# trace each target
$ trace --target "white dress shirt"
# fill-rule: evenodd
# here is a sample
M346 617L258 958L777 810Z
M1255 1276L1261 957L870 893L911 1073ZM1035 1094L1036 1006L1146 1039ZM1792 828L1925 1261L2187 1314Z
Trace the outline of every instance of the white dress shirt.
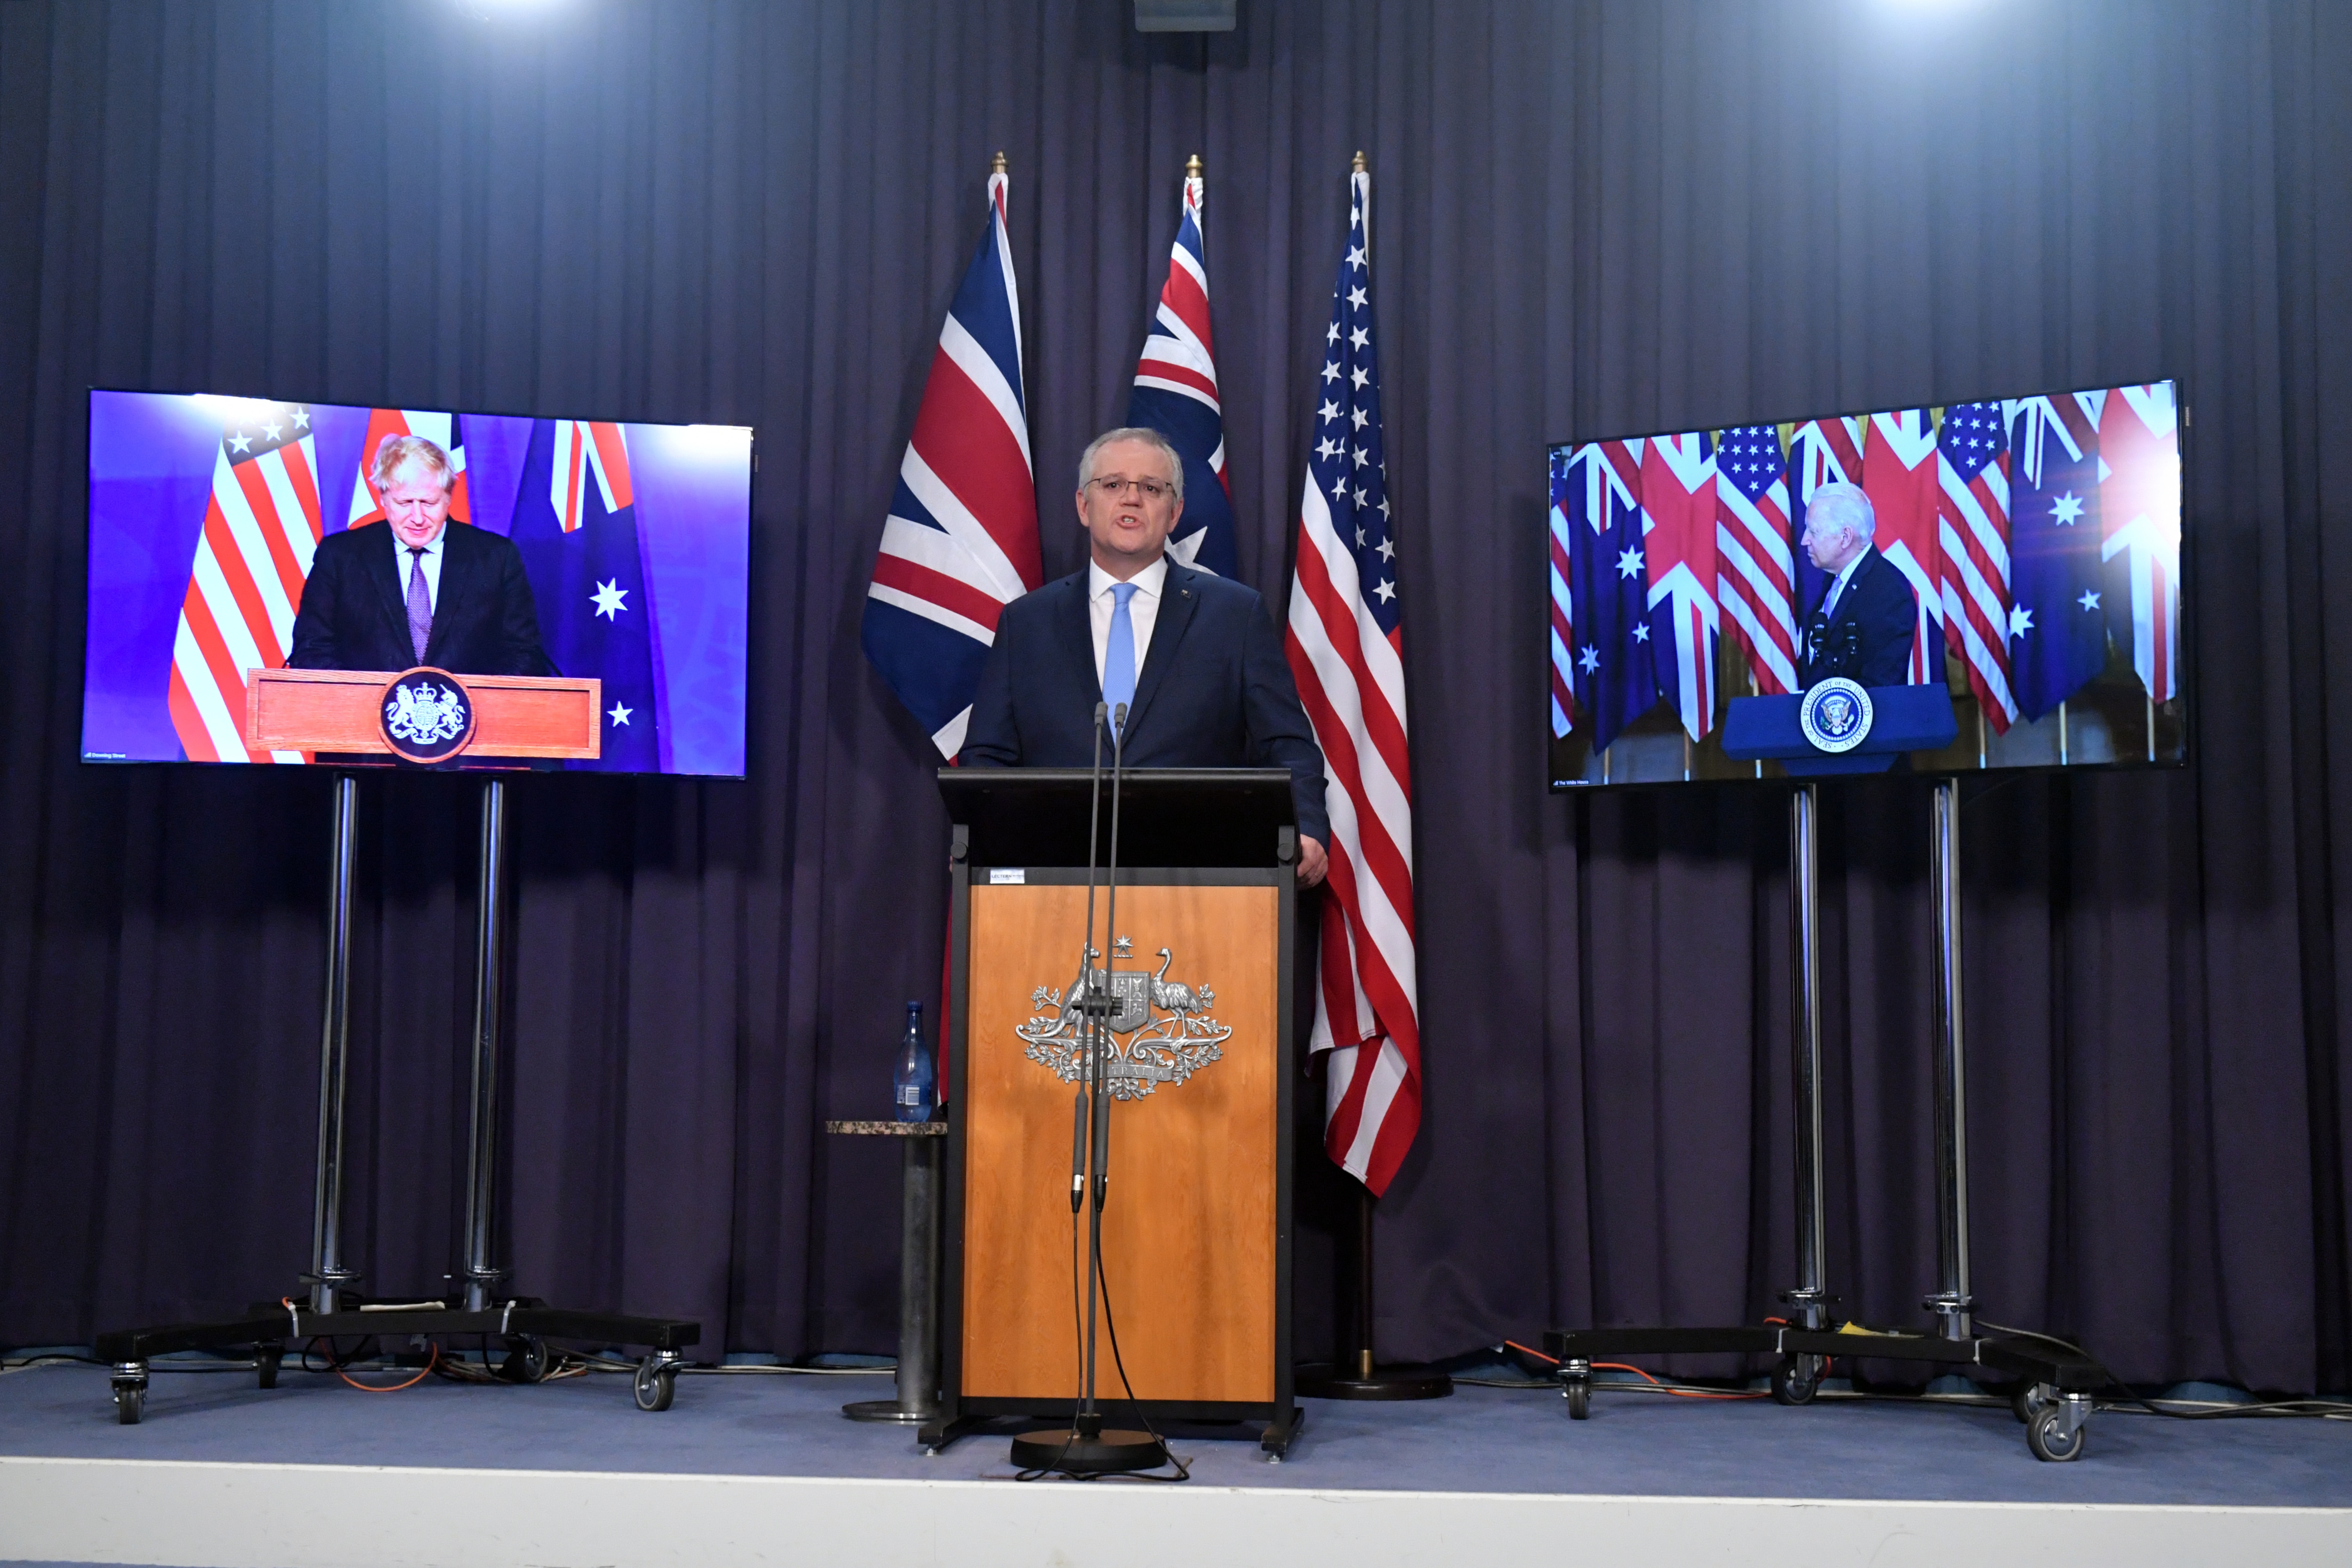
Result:
M1838 573L1824 601L1822 612L1825 621L1833 619L1835 609L1842 598L1843 593L1860 565L1869 553L1872 547L1867 545Z
M409 589L409 575L413 567L421 566L425 574L429 602L437 613L438 582L449 524L446 521L431 542L423 547L422 557L412 557L409 546L386 521L383 531L391 536L395 552L396 577L404 605Z
M1138 590L1130 598L1129 609L1133 636L1135 666L1139 679L1145 662L1168 570L1167 561L1164 555L1130 579ZM1089 605L1094 656L1099 687L1104 673L1108 640L1117 601L1113 591L1118 582L1091 559L1088 569Z

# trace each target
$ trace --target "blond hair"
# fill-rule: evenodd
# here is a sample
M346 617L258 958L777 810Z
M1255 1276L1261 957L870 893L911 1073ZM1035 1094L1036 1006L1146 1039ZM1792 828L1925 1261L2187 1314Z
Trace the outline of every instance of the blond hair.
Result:
M404 468L418 464L437 473L445 492L453 490L457 473L454 462L446 451L433 441L415 435L387 435L378 445L370 469L370 481L379 493L391 487L396 476Z

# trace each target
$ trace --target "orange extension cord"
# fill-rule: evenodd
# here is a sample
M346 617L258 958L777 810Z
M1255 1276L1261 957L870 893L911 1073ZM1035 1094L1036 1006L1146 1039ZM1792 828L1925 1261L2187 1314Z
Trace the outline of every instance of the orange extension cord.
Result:
M437 1365L438 1352L437 1342L428 1342L428 1363L414 1376L401 1383L385 1385L368 1384L353 1379L339 1362L335 1362L331 1342L329 1345L329 1358L338 1376L350 1386L362 1392L381 1393L398 1392L415 1386L431 1374ZM290 1298L281 1298L281 1304L291 1310L294 1305ZM315 1338L309 1342L315 1344L319 1342Z
M1704 1400L1741 1401L1769 1397L1763 1392L1720 1393L1665 1387L1656 1377L1641 1368L1625 1363L1594 1362L1590 1364L1596 1369L1620 1370L1633 1373L1672 1396ZM1556 1366L1559 1364L1559 1359L1515 1342L1507 1340L1506 1346Z

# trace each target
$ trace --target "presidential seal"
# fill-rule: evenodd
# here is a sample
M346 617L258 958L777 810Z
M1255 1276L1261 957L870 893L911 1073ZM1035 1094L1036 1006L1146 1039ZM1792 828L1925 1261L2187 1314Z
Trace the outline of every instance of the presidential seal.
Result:
M413 763L435 764L461 752L472 737L475 726L475 709L461 681L446 672L427 667L412 669L397 677L383 689L380 700L381 731L385 743L396 755Z
M1163 946L1157 973L1139 970L1105 972L1092 965L1100 951L1090 949L1066 992L1041 984L1032 994L1033 1016L1013 1030L1025 1047L1025 1055L1066 1082L1080 1082L1086 1072L1087 1052L1083 1032L1089 975L1103 999L1108 1036L1106 1081L1113 1098L1130 1101L1151 1094L1160 1083L1184 1084L1192 1075L1223 1058L1222 1046L1234 1030L1209 1015L1215 999L1212 987L1167 980L1173 953ZM1132 945L1124 936L1115 945L1124 954Z
M1833 754L1849 752L1865 741L1873 722L1873 703L1866 689L1851 679L1832 676L1808 690L1802 698L1799 712L1800 728L1809 742L1820 751Z

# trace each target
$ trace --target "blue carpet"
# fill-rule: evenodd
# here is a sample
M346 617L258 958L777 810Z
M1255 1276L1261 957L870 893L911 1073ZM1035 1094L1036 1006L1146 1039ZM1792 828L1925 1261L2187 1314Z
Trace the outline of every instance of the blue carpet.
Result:
M2085 1458L2065 1466L2035 1462L2007 1410L1842 1401L1788 1410L1767 1402L1708 1403L1601 1391L1590 1422L1570 1423L1557 1393L1464 1388L1448 1400L1391 1405L1307 1402L1308 1420L1288 1464L1265 1465L1252 1441L1187 1436L1175 1444L1205 1484L1275 1488L2245 1506L2352 1506L2352 1422L2274 1419L2189 1423L2112 1412L2094 1417ZM953 1479L1010 1477L1006 1436L982 1434L926 1458L908 1429L848 1422L836 1414L841 1401L888 1395L887 1376L686 1375L667 1413L636 1411L626 1377L602 1373L535 1387L427 1383L398 1394L368 1394L288 1366L276 1391L258 1391L247 1373L156 1374L140 1426L115 1425L104 1368L59 1365L0 1377L0 1453L16 1456Z

